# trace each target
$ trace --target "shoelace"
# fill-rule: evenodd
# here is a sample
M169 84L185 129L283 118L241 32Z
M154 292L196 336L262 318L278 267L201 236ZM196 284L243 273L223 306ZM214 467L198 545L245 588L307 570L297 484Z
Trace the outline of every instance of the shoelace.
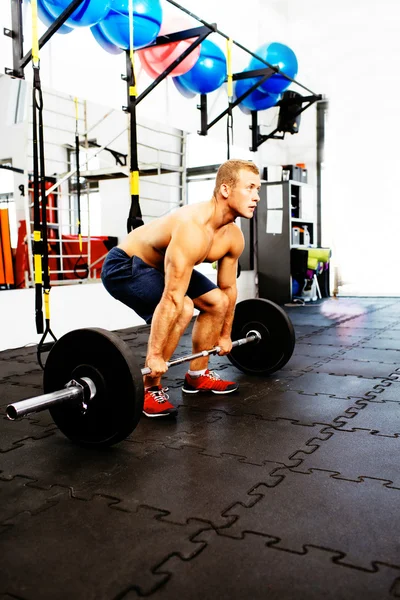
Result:
M209 371L209 372L204 375L209 378L215 380L219 380L222 378L217 373L213 371Z
M149 391L149 392L153 397L155 401L159 403L163 403L169 400L169 396L166 392L170 389L167 387L154 391Z

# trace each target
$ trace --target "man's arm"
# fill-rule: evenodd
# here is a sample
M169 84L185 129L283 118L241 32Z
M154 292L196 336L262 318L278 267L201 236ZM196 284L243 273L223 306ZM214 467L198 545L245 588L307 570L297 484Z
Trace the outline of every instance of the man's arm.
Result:
M149 340L147 360L147 364L152 370L152 376L160 376L166 369L164 351L171 333L183 309L184 299L195 264L202 259L207 248L207 241L202 230L196 223L184 223L177 226L173 234L165 255L165 285L162 297L154 313Z
M237 276L238 260L244 248L244 240L243 235L239 228L233 226L232 246L228 254L218 261L218 273L217 282L218 286L227 296L229 301L228 308L223 326L221 332L219 345L224 348L228 339L230 344L230 339L237 296Z

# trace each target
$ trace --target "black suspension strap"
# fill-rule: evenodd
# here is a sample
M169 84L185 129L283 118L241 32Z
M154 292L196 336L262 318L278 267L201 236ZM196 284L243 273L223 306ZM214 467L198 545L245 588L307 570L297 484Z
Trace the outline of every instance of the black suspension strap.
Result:
M230 147L233 142L233 113L232 109L233 95L233 84L232 61L232 54L233 40L229 37L226 42L227 50L227 84L228 102L227 125L227 159L230 160Z
M77 278L82 279L86 279L89 274L89 269L87 261L84 260L83 253L82 235L81 226L81 196L80 173L80 153L79 132L78 128L79 124L79 119L78 98L74 97L75 109L75 144L76 166L76 184L77 206L77 230L79 245L79 250L80 254L74 266L74 273Z
M43 98L40 77L40 69L38 31L37 0L32 0L32 53L33 75L32 101L33 147L33 205L34 221L33 244L35 291L35 317L37 334L44 333L37 347L37 356L39 364L43 368L41 353L49 350L53 343L44 344L47 335L51 336L55 343L56 339L50 327L50 308L49 297L51 288L50 283L49 271L47 225L47 201L45 179L45 167L43 121ZM45 330L43 320L43 305L42 290L44 299L45 313Z
M33 242L34 271L35 291L35 314L36 330L38 334L44 332L43 315L42 292L43 281L42 272L42 257L43 251L42 228L40 211L39 186L40 188L39 171L38 139L36 95L40 93L40 80L38 68L34 65L33 72L32 105L33 141L33 220L34 221Z
M229 110L227 116L227 158L229 161L230 157L230 146L233 145L233 116L231 104L230 103Z
M142 215L139 200L139 173L137 143L136 101L137 94L135 73L134 66L134 35L133 12L133 1L129 0L129 19L130 47L129 54L127 51L127 70L128 92L128 108L130 116L130 188L131 204L127 224L128 233L132 231L143 224Z

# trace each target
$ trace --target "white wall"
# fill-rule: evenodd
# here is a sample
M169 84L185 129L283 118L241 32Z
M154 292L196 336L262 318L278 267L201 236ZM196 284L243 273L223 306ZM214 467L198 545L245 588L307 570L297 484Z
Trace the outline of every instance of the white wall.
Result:
M299 59L304 66L306 79L313 78L321 92L325 93L329 99L329 118L327 136L323 232L325 244L333 244L335 261L339 266L343 280L348 283L341 291L359 294L400 294L400 280L397 275L398 231L400 204L397 200L397 174L400 162L398 103L395 99L399 85L400 38L399 34L400 6L396 0L354 0L350 2L343 0L328 3L315 0L288 0L291 30Z

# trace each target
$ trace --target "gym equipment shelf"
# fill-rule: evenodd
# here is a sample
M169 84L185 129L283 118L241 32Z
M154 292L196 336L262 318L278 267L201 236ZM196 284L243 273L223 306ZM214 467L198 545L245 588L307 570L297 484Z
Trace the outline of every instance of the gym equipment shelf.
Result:
M262 182L260 193L260 200L253 223L247 224L242 224L247 245L255 249L255 263L254 267L258 276L258 289L260 298L266 298L281 305L292 300L291 260L290 249L305 244L303 232L298 243L293 244L293 227L304 230L305 225L310 235L309 246L315 246L316 223L316 198L313 187L309 184L298 181L289 180L287 181Z

